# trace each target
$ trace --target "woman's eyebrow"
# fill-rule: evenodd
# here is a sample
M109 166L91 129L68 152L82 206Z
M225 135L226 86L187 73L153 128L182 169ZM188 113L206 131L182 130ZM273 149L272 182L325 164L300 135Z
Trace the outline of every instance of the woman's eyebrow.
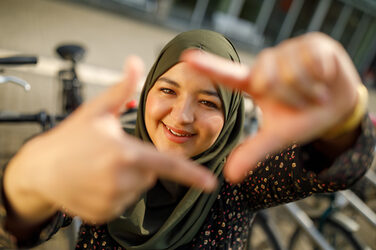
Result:
M163 81L169 84L173 85L177 87L181 87L180 86L177 82L167 78L163 77L162 77L157 80L159 81Z
M169 84L173 85L179 88L180 88L180 85L175 81L168 78L162 77L161 77L156 81L162 81ZM198 91L200 92L198 93L206 94L204 95L214 96L219 98L219 96L217 92L215 91L202 89Z
M216 91L206 90L200 90L199 92L206 95L218 97L219 99L219 96L217 92Z

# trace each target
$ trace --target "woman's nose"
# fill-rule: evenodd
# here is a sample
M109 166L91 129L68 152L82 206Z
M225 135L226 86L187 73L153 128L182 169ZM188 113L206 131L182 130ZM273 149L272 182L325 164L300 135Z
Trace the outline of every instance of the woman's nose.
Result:
M192 123L194 120L194 106L191 101L187 100L182 100L174 105L172 108L172 114L173 118L177 121L177 123L185 124Z

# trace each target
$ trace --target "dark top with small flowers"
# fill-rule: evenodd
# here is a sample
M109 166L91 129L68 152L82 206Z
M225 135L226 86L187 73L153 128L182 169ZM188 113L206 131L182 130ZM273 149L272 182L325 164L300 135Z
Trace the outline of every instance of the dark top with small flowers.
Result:
M265 160L258 163L257 168L249 173L248 177L240 184L232 185L226 182L222 186L220 192L207 217L201 228L189 244L178 249L244 249L248 237L249 225L256 211L265 208L293 201L307 197L314 193L334 191L347 188L364 175L372 161L376 138L374 129L369 119L365 118L362 124L362 132L354 146L332 161L314 149L312 144L301 146L293 145L285 150L273 155L267 155ZM109 235L106 225L95 226L82 224L75 249L124 249ZM0 227L0 246L11 248L19 246L24 247L39 244L51 238L58 229L69 224L71 220L63 213L58 213L32 242L18 242L12 235L5 231L4 226ZM0 205L0 219L6 217L6 210Z

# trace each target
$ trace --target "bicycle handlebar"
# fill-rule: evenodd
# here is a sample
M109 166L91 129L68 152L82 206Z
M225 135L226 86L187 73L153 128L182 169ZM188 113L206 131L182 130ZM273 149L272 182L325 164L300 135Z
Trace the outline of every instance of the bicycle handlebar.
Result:
M53 116L55 115L50 115L44 111L34 114L15 114L9 113L11 114L1 113L0 111L0 124L3 123L36 123L42 126L43 130L46 130L53 127L54 126L56 121L62 121L62 120L67 117L63 115Z
M33 56L11 56L13 57L8 57L0 58L0 65L18 65L33 64L37 64L37 57Z

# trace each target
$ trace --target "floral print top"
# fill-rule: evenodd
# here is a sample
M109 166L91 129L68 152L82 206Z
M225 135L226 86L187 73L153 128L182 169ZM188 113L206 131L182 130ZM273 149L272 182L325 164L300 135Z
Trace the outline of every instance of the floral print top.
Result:
M353 147L343 153L332 162L315 150L312 144L301 146L293 145L282 151L273 155L267 155L264 161L258 163L257 168L250 172L242 183L234 185L225 182L202 227L189 244L178 248L181 249L241 249L245 248L249 230L249 226L254 214L258 210L304 198L314 193L334 191L347 188L363 176L372 162L376 139L375 129L367 117L362 123L362 132ZM83 224L80 230L76 249L123 249L117 242L110 237L106 225L95 226ZM17 239L4 230L4 226L0 227L0 245L7 248L28 247L39 244L49 239L62 227L70 223L70 218L63 213L58 213L44 228L39 234L39 238L35 238L32 242L17 242ZM4 219L6 215L6 209L0 205L0 219Z

